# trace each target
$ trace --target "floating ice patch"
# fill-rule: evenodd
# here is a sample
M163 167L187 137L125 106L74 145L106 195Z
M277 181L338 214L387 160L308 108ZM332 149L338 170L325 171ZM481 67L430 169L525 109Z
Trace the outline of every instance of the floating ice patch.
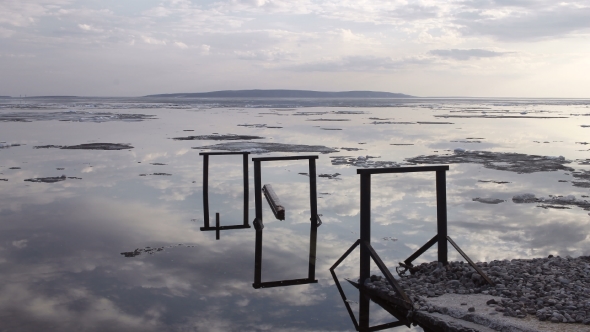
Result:
M105 112L96 113L85 111L71 111L53 112L48 113L44 112L25 112L5 113L0 115L0 122L21 122L44 121L53 120L71 122L106 122L117 121L134 122L155 119L155 115L135 114L125 114Z
M563 170L568 171L573 171L574 169L563 165L572 162L561 156L555 157L523 154L519 153L506 153L483 151L468 151L461 148L456 148L453 154L441 155L426 155L406 159L407 162L415 164L447 164L470 163L482 164L486 168L522 173L528 173Z
M365 156L354 157L348 156L340 156L336 157L331 157L331 165L345 165L364 168L380 168L397 167L401 166L398 163L390 161L374 161L369 159L377 158L379 157Z
M385 121L374 121L369 124L376 124L374 125L381 124L404 124L402 125L417 124L414 122L403 122Z
M498 204L506 201L504 200L492 198L485 198L475 197L477 198L473 198L472 201L475 201L487 204Z
M50 177L36 178L26 179L23 181L32 182L51 183L59 182L62 181L66 180L66 176L64 175L63 175L59 177Z
M35 146L34 149L55 148L64 149L87 150L116 150L133 149L134 147L129 144L115 143L88 143L86 144L82 144L70 146L49 145L41 146Z
M523 115L493 115L485 114L481 115L447 115L449 114L441 115L436 115L433 117L442 118L517 118L538 119L545 119L564 118L568 118L570 117L562 116L545 116Z
M0 149L4 149L8 148L13 147L21 146L21 144L12 144L4 142L0 142Z
M349 119L332 119L321 118L317 119L309 119L305 121L327 121L325 122L334 121L352 121Z
M277 152L306 152L329 153L338 152L338 150L324 146L316 145L302 145L292 144L272 143L250 142L229 142L227 143L221 143L213 145L198 147L193 147L193 149L198 149L217 150L239 152L250 152L254 154L260 153Z
M236 126L240 126L252 128L260 128L279 129L284 127L278 126L269 126L266 124L240 124Z
M230 134L226 135L202 135L196 136L180 137L172 138L175 140L247 140L260 139L264 139L264 137L248 135L239 135Z
M534 194L528 193L524 194L516 195L511 200L515 203L544 203L538 206L544 208L560 208L558 206L575 206L583 208L585 210L590 210L590 202L585 199L577 199L574 195L560 196L538 197L537 198Z
M453 124L455 123L449 122L416 122L419 124Z

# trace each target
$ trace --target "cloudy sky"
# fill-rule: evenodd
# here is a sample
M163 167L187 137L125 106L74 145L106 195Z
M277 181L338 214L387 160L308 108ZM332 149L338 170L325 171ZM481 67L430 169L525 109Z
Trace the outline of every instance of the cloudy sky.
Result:
M392 0L83 0L0 0L0 95L137 96L156 93L197 92L231 89L305 89L330 91L353 90L374 90L404 93L419 96L590 97L590 0L571 1L539 0Z

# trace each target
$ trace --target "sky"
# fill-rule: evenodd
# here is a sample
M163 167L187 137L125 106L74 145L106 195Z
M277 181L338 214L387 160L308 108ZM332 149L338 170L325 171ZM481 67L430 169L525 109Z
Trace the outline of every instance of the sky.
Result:
M329 91L369 90L394 92L426 97L430 96L590 98L590 0L572 1L542 0L417 0L413 1L359 0L75 0L0 0L0 96L39 95L112 96L140 96L149 94L247 89L297 89Z

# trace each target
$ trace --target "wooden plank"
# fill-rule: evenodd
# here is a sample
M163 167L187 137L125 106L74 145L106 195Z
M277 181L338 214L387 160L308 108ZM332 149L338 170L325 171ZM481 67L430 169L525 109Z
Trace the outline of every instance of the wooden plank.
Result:
M262 189L262 191L264 194L275 216L278 220L285 220L285 210L280 201L278 197L270 184L265 184Z

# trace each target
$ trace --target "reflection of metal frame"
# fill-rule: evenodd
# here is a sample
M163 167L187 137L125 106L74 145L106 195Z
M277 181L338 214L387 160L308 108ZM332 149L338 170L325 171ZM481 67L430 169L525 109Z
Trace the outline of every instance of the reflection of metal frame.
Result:
M339 281L334 271L335 267L341 262L341 260L330 269L330 272L340 294L344 304L356 330L359 331L377 331L402 326L404 325L409 327L410 323L407 318L403 314L403 310L377 297L367 294L365 290L361 288L359 284L346 280L359 290L359 319L364 325L360 326L356 319ZM398 321L369 327L369 301L372 300L395 317ZM348 255L360 242L358 239L353 246L348 250L344 257Z
M248 165L248 156L250 152L202 152L198 154L203 156L203 199L204 221L204 227L199 228L202 231L216 231L218 235L220 230L239 229L250 228L248 220L249 198ZM216 218L216 227L210 227L209 216L209 207L208 184L209 156L213 155L243 155L243 172L244 194L244 203L243 201L244 215L243 224L237 225L219 226L219 217Z
M264 288L316 283L315 274L317 234L317 228L321 223L320 219L317 213L317 194L316 171L315 161L319 156L288 156L286 157L270 157L252 158L254 165L254 171L255 189L254 187L255 199L256 217L253 223L256 231L255 254L255 271L253 288ZM310 225L310 242L309 257L308 276L307 278L265 282L261 282L262 266L262 234L264 226L263 222L262 205L262 190L261 167L261 161L268 161L304 160L309 160L310 196L310 208L311 212Z

